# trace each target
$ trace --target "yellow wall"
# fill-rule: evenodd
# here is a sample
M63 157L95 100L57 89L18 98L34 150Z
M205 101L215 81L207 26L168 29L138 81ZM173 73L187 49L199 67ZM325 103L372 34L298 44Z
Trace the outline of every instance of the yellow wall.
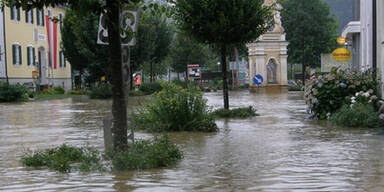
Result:
M4 10L5 29L6 53L7 58L8 74L9 78L32 78L32 71L35 70L35 66L28 66L27 61L27 46L32 45L35 49L36 61L38 58L38 48L42 46L45 48L46 58L48 57L48 52L49 48L48 44L47 25L45 17L48 13L47 9L52 10L52 16L56 16L58 19L59 13L62 13L64 19L65 9L57 7L53 8L52 7L44 8L44 26L37 26L37 18L36 9L33 9L33 24L26 23L25 19L25 11L20 8L20 21L15 21L11 20L10 8L6 7ZM53 70L53 78L71 78L71 73L70 64L66 61L66 67L61 69L60 64L60 57L59 52L61 49L61 38L60 23L57 23L57 68ZM22 55L22 65L20 66L13 65L12 49L12 45L17 42L21 45ZM34 39L34 29L38 29L38 33L46 36L45 40L39 40L37 44ZM48 78L48 69L45 74ZM46 62L47 66L49 62L47 58Z

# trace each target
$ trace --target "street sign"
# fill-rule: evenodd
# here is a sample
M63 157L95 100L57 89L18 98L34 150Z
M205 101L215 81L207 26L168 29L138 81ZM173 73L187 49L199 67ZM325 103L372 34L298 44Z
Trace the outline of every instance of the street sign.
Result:
M256 85L261 85L263 82L263 77L259 74L258 74L254 76L253 81Z
M344 48L339 48L335 50L332 53L333 58L337 61L344 62L350 60L352 56L351 52L348 49Z
M134 46L136 42L135 35L137 28L138 19L137 16L137 11L123 10L120 15L121 20L120 18L121 24L120 22L121 31L120 35L121 39L121 45L132 46ZM107 45L109 44L108 39L108 32L106 15L102 14L101 13L99 20L99 24L98 35L97 44Z

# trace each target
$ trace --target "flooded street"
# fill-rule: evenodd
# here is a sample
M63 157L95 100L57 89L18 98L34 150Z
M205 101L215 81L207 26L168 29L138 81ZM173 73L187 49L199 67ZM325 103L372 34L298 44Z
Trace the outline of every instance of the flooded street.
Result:
M38 170L24 167L19 160L27 149L42 149L63 144L82 146L87 145L103 150L102 118L110 113L111 101L91 100L84 98L75 98L22 103L0 104L0 190L13 192L32 191L46 192L51 191L131 191L140 192L149 191L153 192L166 191L215 191L300 192L317 191L384 192L384 129L356 129L333 127L324 122L306 120L305 105L300 92L289 93L285 90L271 89L252 93L246 90L230 93L230 107L245 107L251 105L257 109L260 116L247 119L216 120L221 132L215 133L174 133L170 134L173 141L180 145L184 152L184 159L176 165L163 169L114 173L98 173L86 174L77 172L64 174L44 169ZM215 108L222 107L222 95L220 91L205 94L209 105ZM133 111L138 102L137 98L129 100L129 110ZM149 138L150 134L136 133L136 138ZM144 98L139 98L140 102L144 102Z

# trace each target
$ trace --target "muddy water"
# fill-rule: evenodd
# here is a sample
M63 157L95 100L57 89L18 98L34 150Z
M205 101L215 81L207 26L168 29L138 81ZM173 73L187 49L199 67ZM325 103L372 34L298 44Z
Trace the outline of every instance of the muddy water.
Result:
M111 102L92 100L80 98L11 104L0 104L0 191L110 191L154 191L271 191L277 192L304 191L361 191L384 192L384 129L353 129L333 127L324 122L307 121L301 93L288 93L284 90L274 89L271 90L261 90L257 93L242 91L230 93L230 107L253 105L261 116L243 120L217 120L221 132L214 134L192 133L179 133L171 134L172 139L181 146L185 153L185 158L178 164L168 168L133 172L84 174L78 173L63 174L43 169L37 170L26 168L20 164L19 159L26 149L36 149L56 146L65 143L72 145L88 145L103 149L102 128L102 118L109 113ZM205 94L209 105L215 108L222 106L222 97L220 92ZM151 135L138 133L136 137L147 138ZM129 106L133 106L139 101L130 99Z

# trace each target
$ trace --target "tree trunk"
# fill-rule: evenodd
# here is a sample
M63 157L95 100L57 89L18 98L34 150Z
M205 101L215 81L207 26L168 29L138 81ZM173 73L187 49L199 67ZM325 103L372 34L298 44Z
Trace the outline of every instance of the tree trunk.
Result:
M227 70L226 53L226 46L223 45L221 48L221 59L222 71L223 87L223 91L224 105L224 109L229 109L229 101L228 92L227 75Z
M130 64L129 76L130 86L130 90L133 90L133 72L132 67Z
M121 53L121 44L119 28L119 17L120 13L118 0L107 0L106 4L108 19L108 29L109 45L109 49L111 60L111 77L113 96L112 94L113 102L112 106L113 124L112 130L113 136L113 141L114 151L124 150L128 147L127 132L127 114L125 96L124 88L123 83L122 62Z
M305 84L305 79L306 71L306 67L304 63L302 61L302 74L303 78L302 76L303 84L304 86Z
M79 83L78 88L80 91L82 88L82 77L83 71L81 68L79 71L79 75L80 83L79 81L80 85Z
M150 81L152 84L153 80L153 64L154 63L150 62Z

